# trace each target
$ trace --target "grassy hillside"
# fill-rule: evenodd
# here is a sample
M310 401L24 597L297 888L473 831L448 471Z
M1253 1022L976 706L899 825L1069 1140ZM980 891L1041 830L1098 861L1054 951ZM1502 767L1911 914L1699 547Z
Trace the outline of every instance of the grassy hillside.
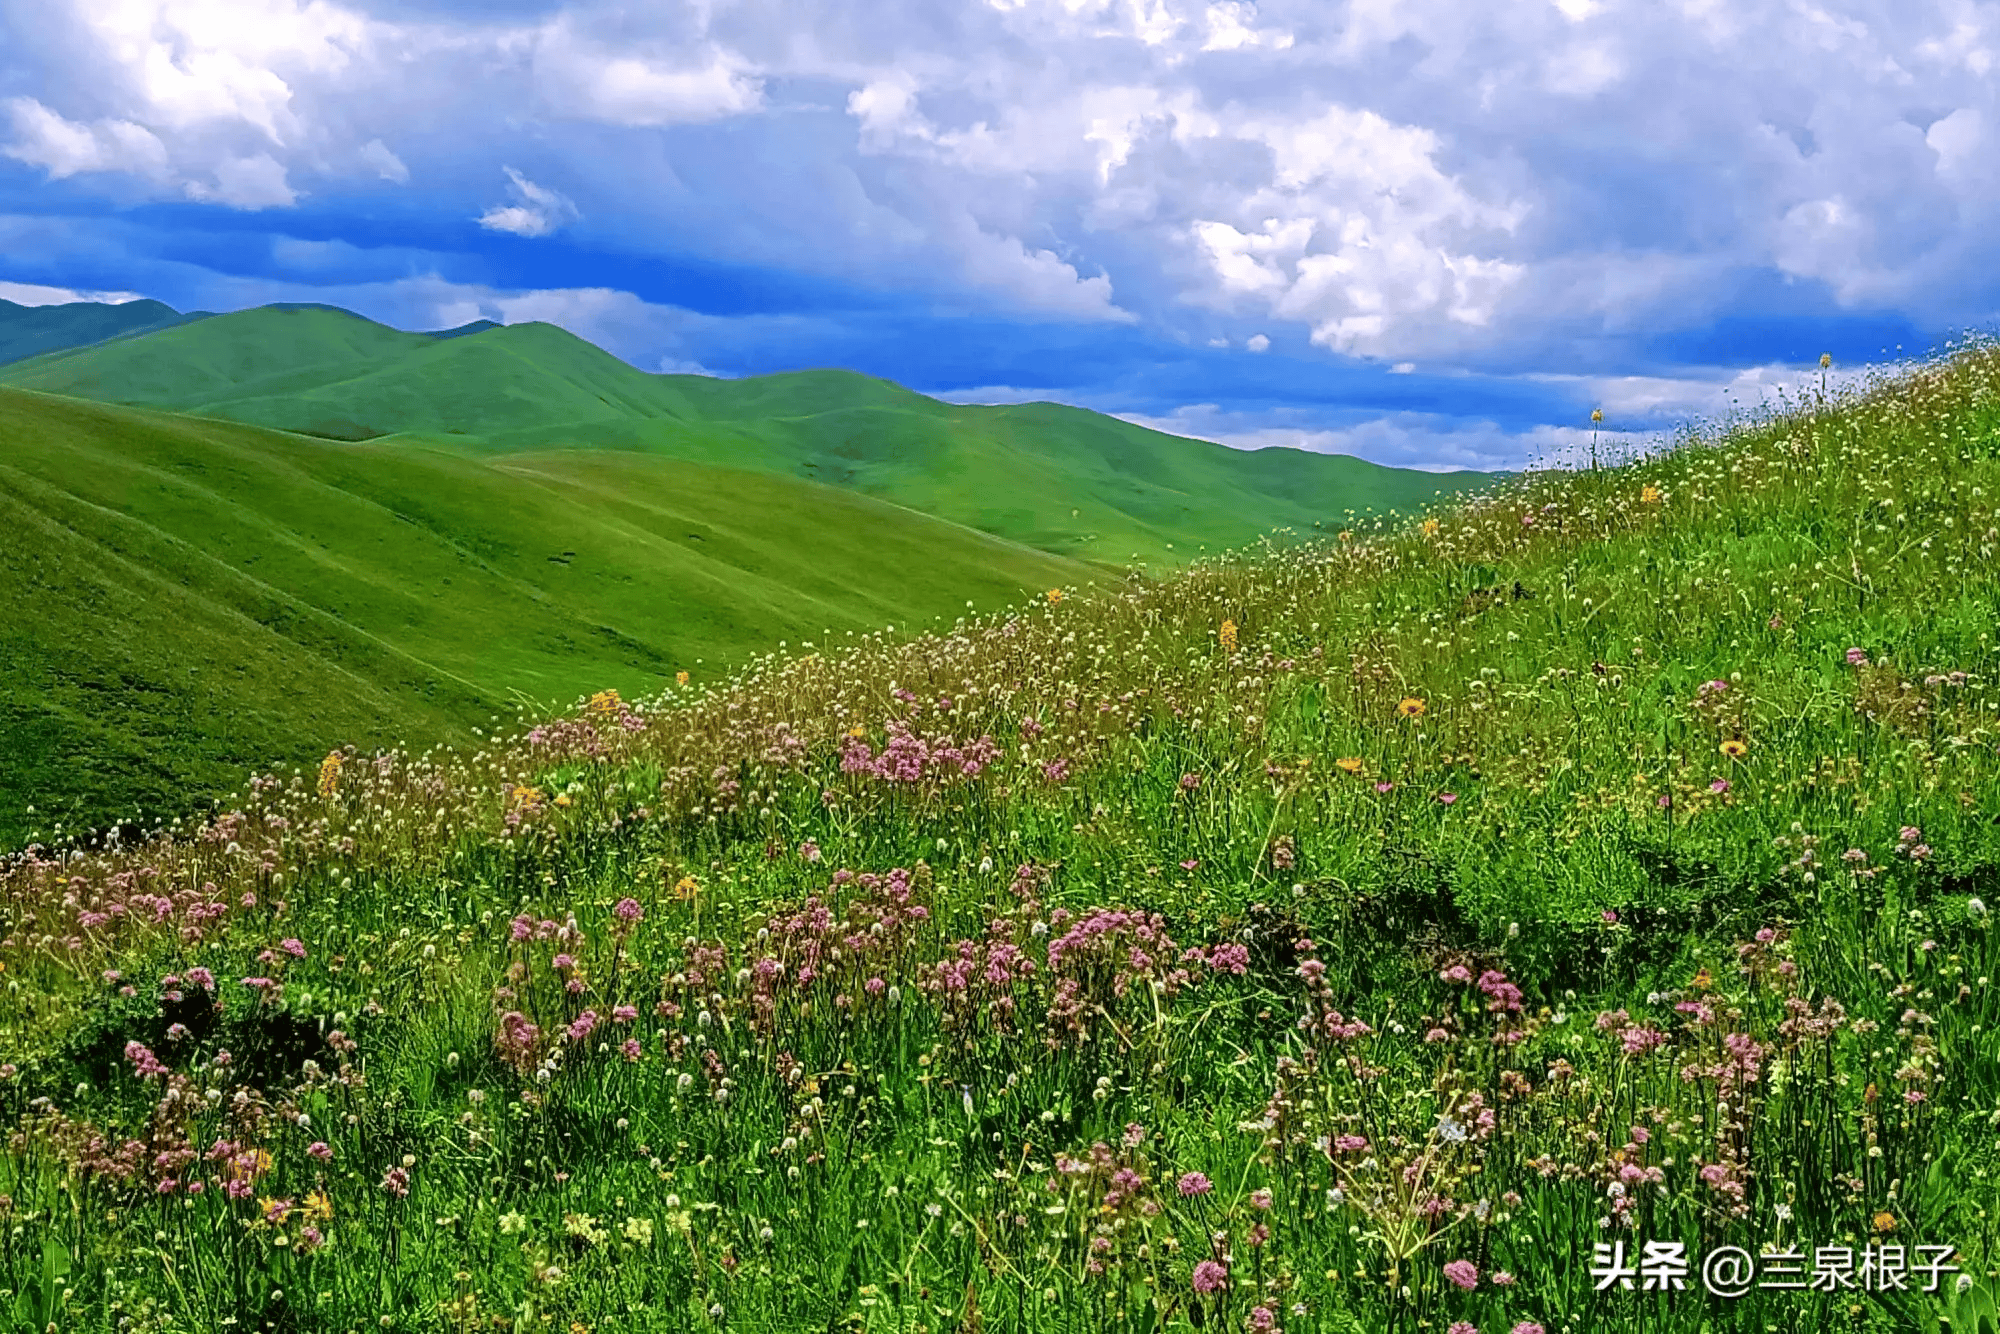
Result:
M396 434L462 437L504 451L589 447L624 449L806 478L862 492L1055 553L1121 566L1136 557L1159 563L1254 541L1273 528L1346 527L1350 512L1410 510L1491 479L1472 474L1435 475L1380 467L1350 458L1277 450L1249 453L1147 430L1103 415L1050 404L959 408L853 372L818 370L736 381L647 374L549 324L489 327L451 337L403 333L323 307L267 307L6 368L0 382L60 394L155 406L349 440Z
M1086 568L861 496L806 482L648 455L567 451L476 456L412 444L346 445L223 423L0 389L0 657L0 844L18 842L28 828L187 807L191 792L219 793L273 755L318 756L334 743L461 738L524 695L547 706L599 689L652 690L683 669L705 678L775 641L952 615L1090 576Z
M925 636L875 634L837 652L778 652L707 688L612 700L447 754L335 754L296 779L274 773L216 823L0 867L0 1122L19 1130L0 1150L0 1280L24 1329L475 1329L1373 1334L1736 1334L1986 1330L2000 1289L2000 989L2000 697L2000 352L1973 348L1946 363L1601 474L1527 476L1421 523L1034 602Z
M142 300L119 304L79 303L31 307L0 299L0 366L62 349L75 349L115 338L153 331L200 317L185 316L158 301Z

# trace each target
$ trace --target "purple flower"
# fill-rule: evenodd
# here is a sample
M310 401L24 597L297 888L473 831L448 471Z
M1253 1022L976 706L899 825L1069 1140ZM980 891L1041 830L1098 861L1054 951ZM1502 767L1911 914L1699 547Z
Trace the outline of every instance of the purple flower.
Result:
M1458 795L1452 792L1442 792L1437 795L1437 800L1444 805L1450 805L1455 803L1458 799Z
M1212 1190L1212 1181L1200 1172L1188 1172L1180 1177L1177 1184L1180 1194L1185 1197L1204 1195Z
M1868 659L1866 652L1858 647L1851 647L1846 651L1845 658L1849 666L1860 666L1867 665Z
M641 905L634 899L630 897L624 897L619 900L613 909L615 916L623 922L630 923L640 920L644 914Z
M1443 1268L1444 1276L1457 1287L1468 1291L1474 1289L1478 1282L1478 1270L1472 1262L1461 1259L1446 1264Z
M1208 1294L1221 1290L1228 1285L1228 1269L1213 1259L1200 1261L1194 1268L1192 1279L1193 1288L1197 1293Z

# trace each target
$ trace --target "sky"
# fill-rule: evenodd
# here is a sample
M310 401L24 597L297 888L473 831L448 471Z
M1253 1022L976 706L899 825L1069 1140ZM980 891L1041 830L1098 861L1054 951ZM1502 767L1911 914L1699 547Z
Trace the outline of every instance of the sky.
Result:
M1822 352L1844 373L1995 327L2000 311L2000 3L1942 0L778 0L0 0L0 297L32 303L145 295L187 311L323 301L405 329L445 328L479 318L553 321L647 370L740 376L813 366L848 366L955 402L1058 400L1241 447L1290 445L1427 468L1512 468L1582 449L1597 407L1608 451L1816 382Z

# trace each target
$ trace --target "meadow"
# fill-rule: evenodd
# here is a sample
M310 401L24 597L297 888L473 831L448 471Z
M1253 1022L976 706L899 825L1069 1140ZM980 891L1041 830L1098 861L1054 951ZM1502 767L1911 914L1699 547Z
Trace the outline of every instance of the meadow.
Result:
M1071 584L929 633L843 631L638 699L607 689L445 750L345 749L256 778L223 815L19 854L0 869L0 1287L18 1328L88 1331L651 1330L1499 1332L1989 1329L1995 1322L2000 1104L1991 908L2000 877L1994 666L2000 507L2000 353L1977 344L1838 397L1817 393L1614 468L1524 475L1429 511L1085 587Z

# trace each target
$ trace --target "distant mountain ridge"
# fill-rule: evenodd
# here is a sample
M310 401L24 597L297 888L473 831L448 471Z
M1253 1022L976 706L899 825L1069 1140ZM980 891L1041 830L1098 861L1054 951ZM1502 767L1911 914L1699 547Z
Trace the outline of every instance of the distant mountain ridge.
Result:
M1273 528L1339 527L1361 511L1414 511L1437 496L1486 484L1484 474L1433 474L1380 467L1357 459L1292 450L1243 451L1147 429L1098 413L1047 402L987 407L947 404L877 378L842 370L807 370L735 380L644 372L554 325L478 322L434 333L404 333L330 306L269 306L186 322L0 366L1 385L239 421L336 440L422 439L486 452L574 448L636 451L818 481L854 490L1050 552L1118 567L1134 557L1163 563L1254 541Z
M48 353L96 344L114 338L132 336L207 317L205 313L183 314L158 301L140 300L123 303L70 303L33 307L0 299L0 366Z

